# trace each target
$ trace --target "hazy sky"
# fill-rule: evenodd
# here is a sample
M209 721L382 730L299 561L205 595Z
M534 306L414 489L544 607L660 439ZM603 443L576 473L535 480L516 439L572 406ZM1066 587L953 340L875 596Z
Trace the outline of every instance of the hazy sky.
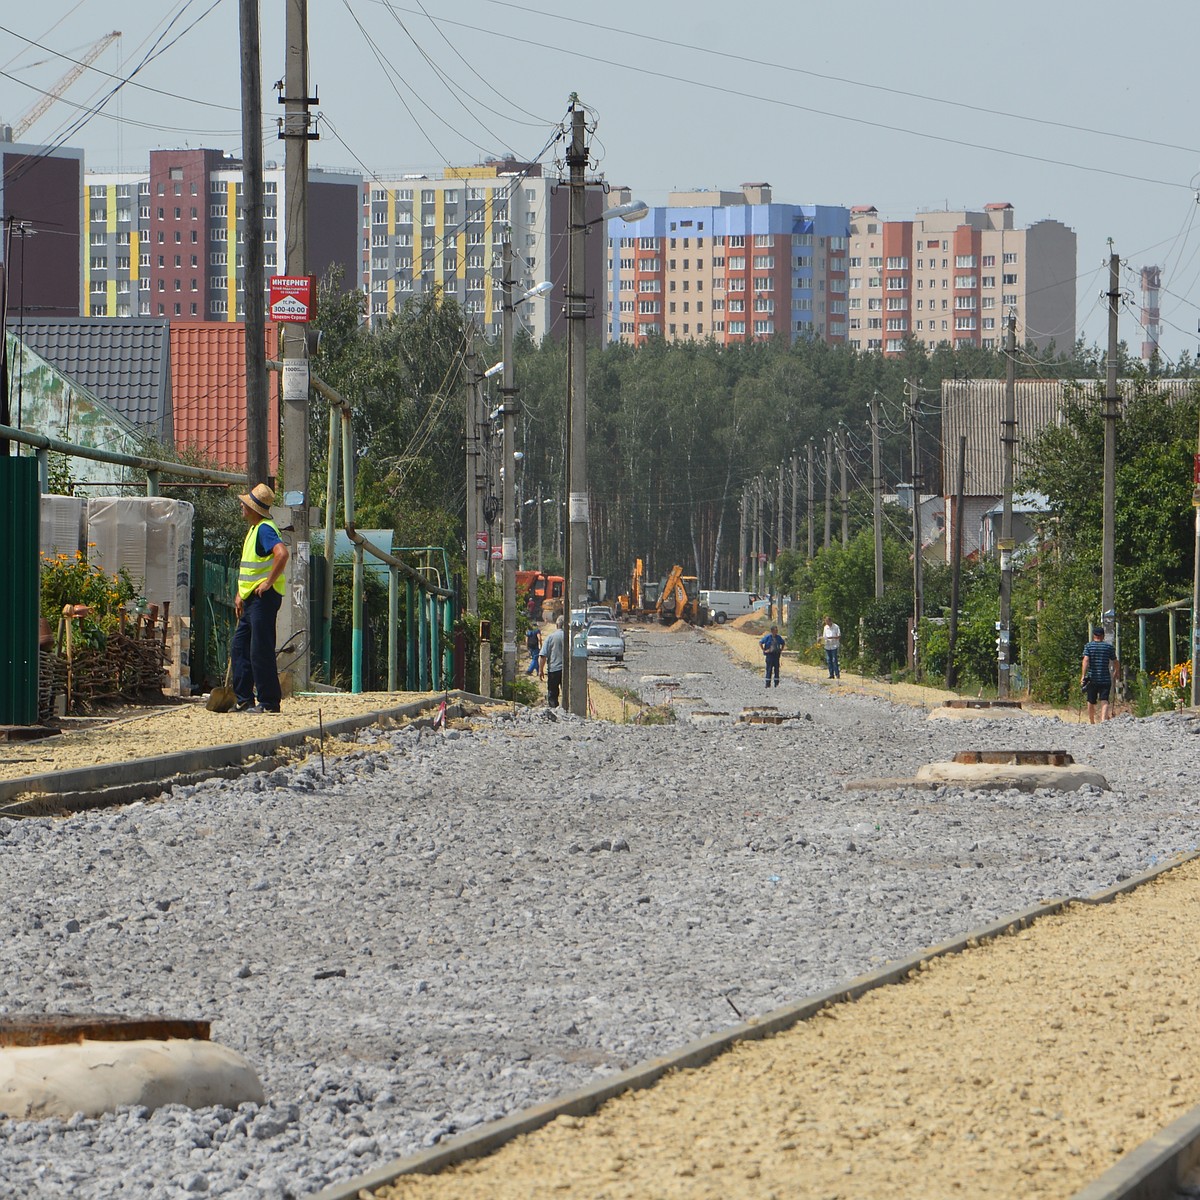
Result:
M574 91L595 114L599 171L654 205L675 189L769 181L779 202L874 204L883 216L901 219L925 208L980 208L990 200L1014 203L1018 225L1056 217L1078 233L1078 325L1087 342L1105 346L1108 238L1125 265L1121 338L1139 347L1140 267L1163 267L1163 352L1197 351L1200 310L1200 140L1192 91L1200 9L1195 0L1009 0L1005 5L862 0L850 5L794 0L734 4L705 0L646 0L640 5L586 5L565 0L396 0L310 0L310 71L324 117L312 164L386 175L472 162L498 152L533 158L546 146ZM0 116L12 123L69 69L96 39L117 28L124 36L93 65L113 75L126 75L150 53L155 56L102 112L71 133L80 110L112 88L113 80L89 70L21 140L83 146L90 169L140 168L150 147L210 146L240 153L238 0L42 0L5 9L0 25ZM284 74L283 0L261 4L266 159L283 160L273 82Z

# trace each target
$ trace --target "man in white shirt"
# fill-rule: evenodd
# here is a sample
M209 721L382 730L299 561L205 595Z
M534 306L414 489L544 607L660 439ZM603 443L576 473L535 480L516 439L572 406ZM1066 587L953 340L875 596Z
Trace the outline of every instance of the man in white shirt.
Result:
M840 628L829 615L825 615L823 619L824 624L822 634L824 645L829 679L835 679L840 678L839 654L841 633Z

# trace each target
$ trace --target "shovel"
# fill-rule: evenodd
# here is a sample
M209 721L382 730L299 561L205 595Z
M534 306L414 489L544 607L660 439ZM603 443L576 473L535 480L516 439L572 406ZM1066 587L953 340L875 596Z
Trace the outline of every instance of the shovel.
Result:
M227 669L224 684L213 687L206 702L207 711L222 713L230 711L237 705L236 696L231 686L232 661L230 657L227 661Z

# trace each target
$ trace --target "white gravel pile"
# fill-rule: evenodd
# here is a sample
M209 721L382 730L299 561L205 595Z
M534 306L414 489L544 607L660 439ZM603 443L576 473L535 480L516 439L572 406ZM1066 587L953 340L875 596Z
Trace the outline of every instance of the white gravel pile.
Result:
M799 716L783 726L612 726L529 710L469 732L380 734L360 755L186 789L161 802L59 820L0 821L0 1012L154 1013L211 1019L214 1039L243 1053L259 1070L270 1102L237 1110L131 1110L63 1123L0 1119L0 1195L16 1197L298 1197L731 1024L789 1002L1048 897L1091 893L1195 845L1197 724L1180 716L1079 727L1054 720L929 722L922 712L787 681L765 697L760 678L696 635L634 632L625 668L603 676L658 699L662 674L680 682L678 707L731 711L765 700ZM961 748L989 746L1063 749L1107 775L1113 791L983 794L951 789L843 792L847 778L906 775Z

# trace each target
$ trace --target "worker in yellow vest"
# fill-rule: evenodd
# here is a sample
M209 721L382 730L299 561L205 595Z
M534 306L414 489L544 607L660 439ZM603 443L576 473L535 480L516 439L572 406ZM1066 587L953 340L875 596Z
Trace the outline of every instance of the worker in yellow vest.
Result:
M281 691L276 662L276 622L285 589L284 571L290 555L269 513L276 496L268 485L259 483L249 493L239 495L243 518L250 526L243 544L235 605L238 622L231 644L232 684L236 699L235 712L259 713L280 712Z

